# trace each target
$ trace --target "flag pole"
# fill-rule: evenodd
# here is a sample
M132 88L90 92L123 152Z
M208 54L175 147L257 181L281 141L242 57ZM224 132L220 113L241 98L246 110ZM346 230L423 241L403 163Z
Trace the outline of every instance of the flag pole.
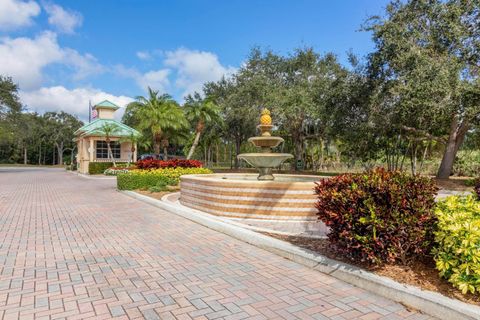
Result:
M89 113L88 111L89 117L89 124L91 121L91 111L92 113L91 106L91 100L89 100Z

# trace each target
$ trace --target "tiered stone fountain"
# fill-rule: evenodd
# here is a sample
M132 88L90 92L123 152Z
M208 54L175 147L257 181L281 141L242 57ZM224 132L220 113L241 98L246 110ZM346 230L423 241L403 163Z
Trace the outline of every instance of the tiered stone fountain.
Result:
M212 214L222 219L265 231L310 236L324 236L327 228L316 217L314 186L314 182L324 178L317 176L278 174L272 175L273 168L279 167L283 162L293 157L290 153L274 153L273 149L284 141L281 137L275 137L270 134L273 127L269 110L263 109L259 127L260 136L249 138L250 142L259 148L260 152L240 154L239 157L258 169L259 174L240 174L236 173L196 175L186 175L181 177L179 201L181 205L198 210L193 212Z
M269 109L263 109L260 120L260 124L256 127L260 130L261 135L256 137L251 137L248 141L260 149L260 153L247 153L238 155L238 158L244 160L254 167L258 169L259 173L258 180L274 180L274 177L272 173L273 168L279 167L283 162L293 157L293 155L285 153L273 153L272 149L284 142L284 138L271 136L271 131L273 127Z

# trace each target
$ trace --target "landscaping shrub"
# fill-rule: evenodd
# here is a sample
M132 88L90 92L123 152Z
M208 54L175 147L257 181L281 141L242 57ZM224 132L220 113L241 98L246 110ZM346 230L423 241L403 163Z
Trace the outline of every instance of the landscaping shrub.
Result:
M107 169L114 166L112 162L89 162L89 171L88 169L89 174L103 174L105 171ZM127 164L128 163L116 163L117 167L120 168L125 168Z
M376 169L363 173L342 175L323 180L317 183L315 190L318 197L317 208L319 217L330 229L328 237L336 250L341 254L353 260L378 264L384 262L390 263L399 262L406 264L411 258L424 256L430 252L433 241L433 234L436 223L436 218L434 214L436 187L435 182L431 179L418 176L413 176L400 172L390 172L383 169Z
M122 173L117 176L117 188L120 190L124 190L147 189L159 185L175 185L179 183L180 176L187 174L205 174L212 173L211 170L204 168L182 168L178 167L176 168L155 169L149 170L138 170L140 169L131 170L127 173Z
M167 191L169 186L163 183L158 183L158 184L149 188L148 187L148 191L153 192L158 192Z
M435 239L436 245L434 251L434 258L436 262L436 267L440 272L440 276L446 279L465 294L468 292L475 293L480 293L480 202L476 200L476 196L459 197L461 196L450 196L443 200L438 202L436 212L438 219L438 229L435 233Z
M118 168L113 167L111 168L109 168L104 171L103 174L109 176L116 176L121 173L126 173L130 170L124 167L125 168L116 167Z
M462 176L468 176L475 177L480 174L480 151L476 150L475 151L465 150L460 150L457 154L456 159L454 163L453 172L455 175Z
M480 178L476 178L474 182L474 193L476 194L477 198L477 200L480 200Z
M165 161L163 160L147 159L145 160L141 160L136 163L137 168L142 169L151 169L170 168L174 168L178 167L185 168L198 168L202 167L202 162L195 160L189 160L175 159Z

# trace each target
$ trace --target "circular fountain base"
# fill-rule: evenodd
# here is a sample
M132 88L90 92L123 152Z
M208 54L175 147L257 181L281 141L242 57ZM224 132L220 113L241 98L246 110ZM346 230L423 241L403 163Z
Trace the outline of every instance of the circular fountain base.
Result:
M225 217L260 228L265 228L284 233L297 234L306 234L324 236L327 230L323 223L317 220L315 205L316 197L314 193L314 182L324 178L317 176L287 175L275 175L275 181L259 181L256 174L208 174L206 175L186 175L181 177L180 203L185 206L218 216Z

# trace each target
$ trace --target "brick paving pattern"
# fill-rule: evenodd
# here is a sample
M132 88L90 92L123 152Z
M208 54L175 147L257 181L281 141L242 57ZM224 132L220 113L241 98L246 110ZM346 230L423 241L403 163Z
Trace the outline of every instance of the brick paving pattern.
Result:
M85 179L57 169L22 169L8 170L0 168L0 318L7 319L167 319L429 319L427 315L408 310L403 306L277 256L143 203L116 192L112 180L99 180Z

